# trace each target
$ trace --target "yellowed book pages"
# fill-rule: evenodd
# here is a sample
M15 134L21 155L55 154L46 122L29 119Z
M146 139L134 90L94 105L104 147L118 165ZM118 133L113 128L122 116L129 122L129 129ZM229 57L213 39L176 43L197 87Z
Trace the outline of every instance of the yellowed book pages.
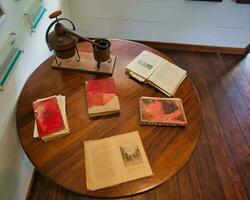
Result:
M166 60L163 60L163 61L155 71L148 79L148 83L154 86L161 91L169 96L173 96L179 86L185 78L187 73L186 72L186 71L182 69L170 62Z
M153 175L153 173L150 166L143 146L141 141L140 136L138 131L134 131L126 134L122 134L117 136L114 136L114 144L116 151L117 155L117 159L120 159L121 182L126 182L137 179Z
M105 139L104 139L92 141L88 141L84 142L85 161L85 165L87 182L87 188L90 190L95 190L115 185L119 184L121 182L120 178L119 167L119 163L117 163L117 161L114 157L113 153L113 149L114 149L112 140L109 138Z
M146 84L145 80L147 80L137 74L132 72L133 71L129 71L129 75L134 78L140 82L145 82Z
M153 175L152 171L149 164L147 157L142 144L138 131L127 133L103 139L99 140L85 141L84 144L85 166L86 171L87 187L90 190L96 190L116 185L125 182L149 176Z
M114 95L110 101L108 101L105 105L97 106L93 106L89 108L88 109L88 113L90 117L98 116L103 115L114 113L119 113L120 111L120 106L118 96L116 96Z
M177 66L165 59L153 53L144 50L144 51L137 56L132 62L130 62L126 68L126 72L127 74L141 82L148 83L162 92L168 96L173 96L180 85L185 78L187 73L186 71Z
M144 80L147 80L152 73L156 70L161 62L162 62L163 58L152 53L144 50L131 62L127 65L126 69L130 74L132 76L141 82Z

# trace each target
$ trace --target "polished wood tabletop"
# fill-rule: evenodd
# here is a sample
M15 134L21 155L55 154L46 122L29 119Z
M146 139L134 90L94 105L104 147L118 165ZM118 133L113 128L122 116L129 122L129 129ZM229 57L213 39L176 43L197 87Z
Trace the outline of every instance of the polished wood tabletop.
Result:
M114 198L130 196L144 192L156 187L163 183L176 173L183 167L190 157L195 148L198 141L201 129L201 110L198 96L191 80L187 77L180 86L174 96L182 99L183 104L188 123L185 128L177 127L139 126L139 98L143 96L162 97L167 97L154 88L145 84L136 81L125 74L126 65L134 59L141 51L146 50L150 51L167 59L169 59L159 52L151 48L138 43L124 40L111 40L111 54L117 56L113 77L115 81L118 96L120 101L121 113L118 115L103 116L95 119L90 119L87 112L87 107L84 86L86 80L104 78L108 78L108 75L90 74L76 72L50 69L53 58L49 58L35 70L26 82L22 90L18 101L16 114L18 135L22 146L28 157L38 171L44 176L62 187L86 196L101 198ZM115 186L95 191L87 191L86 184L83 144L83 140L98 139L128 132L138 130L150 164L154 175L152 176L132 181ZM32 106L32 102L37 99L60 94L66 96L67 116L71 134L65 137L46 143L32 137L34 128L34 115ZM79 51L92 52L92 47L88 42L79 43Z

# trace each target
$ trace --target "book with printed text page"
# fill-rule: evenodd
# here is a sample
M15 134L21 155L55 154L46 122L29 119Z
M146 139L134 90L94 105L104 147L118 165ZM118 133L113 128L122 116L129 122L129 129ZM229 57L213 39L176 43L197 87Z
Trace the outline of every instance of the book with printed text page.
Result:
M113 114L115 113L119 113L120 111L120 106L118 97L116 94L115 84L114 79L110 78L106 79L102 79L92 80L86 81L85 88L87 101L88 113L90 117Z
M187 121L182 103L181 99L177 98L168 98L148 97L141 97L139 101L139 106L140 124L143 125L150 125L171 126L185 126L187 125Z
M186 77L187 72L181 68L177 66L165 59L151 52L143 50L137 57L128 64L126 68L126 72L132 77L141 82L147 83L151 85L168 96L170 97L174 95L176 91L182 82Z
M100 189L117 185L126 182L141 178L147 177L153 175L150 165L148 161L147 156L140 138L139 131L134 131L132 132L126 133L98 140L94 140L84 141L84 153L85 165L86 177L87 189L92 191Z

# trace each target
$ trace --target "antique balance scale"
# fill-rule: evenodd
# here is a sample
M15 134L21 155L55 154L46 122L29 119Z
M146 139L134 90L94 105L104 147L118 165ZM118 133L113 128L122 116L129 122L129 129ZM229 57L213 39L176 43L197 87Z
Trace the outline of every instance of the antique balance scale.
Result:
M106 39L101 39L91 40L78 34L75 27L74 23L70 20L66 18L57 18L62 12L58 10L49 15L50 20L54 18L56 19L51 23L47 29L46 34L46 41L48 46L50 50L54 52L54 56L55 58L52 64L52 68L57 69L63 69L80 71L84 72L97 73L108 74L112 75L114 68L116 56L110 55L110 51L111 43ZM93 48L93 53L83 52L79 51L77 47L78 42L82 42L83 41L87 41L91 43ZM68 29L59 21L66 21L70 23L73 30ZM54 31L50 31L54 25Z

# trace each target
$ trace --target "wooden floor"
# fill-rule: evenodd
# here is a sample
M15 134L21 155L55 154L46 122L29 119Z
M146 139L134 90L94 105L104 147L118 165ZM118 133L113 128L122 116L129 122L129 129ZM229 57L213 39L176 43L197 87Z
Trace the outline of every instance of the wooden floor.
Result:
M238 55L223 55L212 53L199 53L180 51L167 50L163 52L175 61L175 63L187 70L196 87L201 100L203 123L202 131L198 145L189 161L182 170L167 182L154 190L144 194L125 199L128 200L170 200L181 199L185 200L208 199L214 200L219 199L237 200L238 199L250 199L250 95L250 56L245 58ZM89 198L80 196L65 190L44 179L43 177L36 173L28 200L42 200L46 199L53 200L63 199L72 200L89 200Z

